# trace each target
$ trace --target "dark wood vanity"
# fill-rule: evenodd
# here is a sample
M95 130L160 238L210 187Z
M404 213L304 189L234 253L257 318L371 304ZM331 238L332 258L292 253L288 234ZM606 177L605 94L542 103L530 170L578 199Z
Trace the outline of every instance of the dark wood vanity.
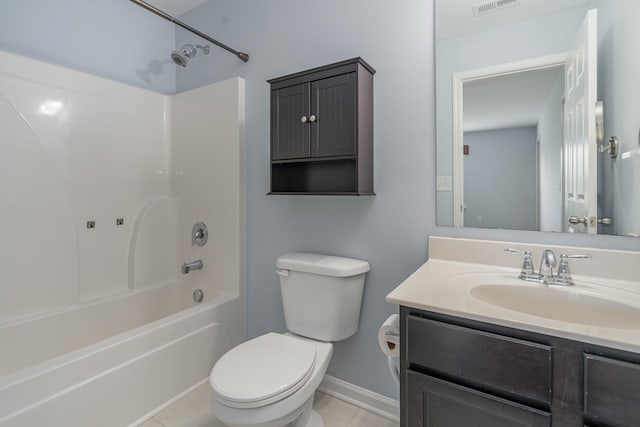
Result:
M400 310L401 322L401 380L400 403L402 427L510 427L514 426L545 427L640 427L640 358L639 354L543 334L401 306Z

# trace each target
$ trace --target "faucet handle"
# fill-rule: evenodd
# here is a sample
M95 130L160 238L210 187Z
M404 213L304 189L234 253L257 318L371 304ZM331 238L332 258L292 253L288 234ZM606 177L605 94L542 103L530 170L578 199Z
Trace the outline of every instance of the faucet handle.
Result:
M560 259L560 263L558 267L557 279L570 285L573 284L573 280L572 280L569 266L568 259L589 259L593 256L586 254L579 254L573 255L561 254Z
M561 254L561 260L564 259L566 259L565 260L570 258L573 259L588 259L592 258L592 256L588 254L577 254L573 255Z
M530 257L531 253L531 252L527 250L522 250L511 248L505 248L504 251L507 252L520 254L529 255Z
M534 272L533 263L531 258L532 254L530 250L520 250L511 248L507 248L503 251L512 253L523 254L524 256L523 263L521 268L520 277L521 279L528 280L533 278L537 279L537 275Z

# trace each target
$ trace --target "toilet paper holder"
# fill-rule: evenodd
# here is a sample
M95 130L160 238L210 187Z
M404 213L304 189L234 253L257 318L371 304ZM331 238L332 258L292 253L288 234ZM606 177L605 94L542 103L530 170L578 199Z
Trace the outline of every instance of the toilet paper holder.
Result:
M394 350L396 346L398 343L396 342L400 335L398 332L392 331L386 331L384 335L386 340L386 344L387 346L390 350Z
M394 358L399 358L400 342L399 318L398 314L393 314L386 319L379 329L378 334L378 342L381 350L387 357L387 363L389 371L393 378L395 383L399 386L400 382L399 375L399 368Z

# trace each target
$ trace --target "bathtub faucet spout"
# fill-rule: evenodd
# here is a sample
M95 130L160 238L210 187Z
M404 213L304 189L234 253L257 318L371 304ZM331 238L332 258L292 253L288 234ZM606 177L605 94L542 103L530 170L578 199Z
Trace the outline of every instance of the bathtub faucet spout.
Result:
M189 263L184 263L182 266L182 274L187 274L191 271L194 270L198 270L203 268L203 262L200 260L199 260Z

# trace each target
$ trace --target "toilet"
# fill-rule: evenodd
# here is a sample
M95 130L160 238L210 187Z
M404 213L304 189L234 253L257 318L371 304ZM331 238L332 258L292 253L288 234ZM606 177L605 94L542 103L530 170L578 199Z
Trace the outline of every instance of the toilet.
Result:
M312 408L315 391L322 381L332 355L332 342L346 339L357 332L365 275L369 268L367 261L309 253L289 253L278 258L276 265L280 283L287 333L268 333L245 342L230 350L217 361L210 374L211 404L215 416L222 422L230 427L250 426L255 427L324 427L323 419Z

